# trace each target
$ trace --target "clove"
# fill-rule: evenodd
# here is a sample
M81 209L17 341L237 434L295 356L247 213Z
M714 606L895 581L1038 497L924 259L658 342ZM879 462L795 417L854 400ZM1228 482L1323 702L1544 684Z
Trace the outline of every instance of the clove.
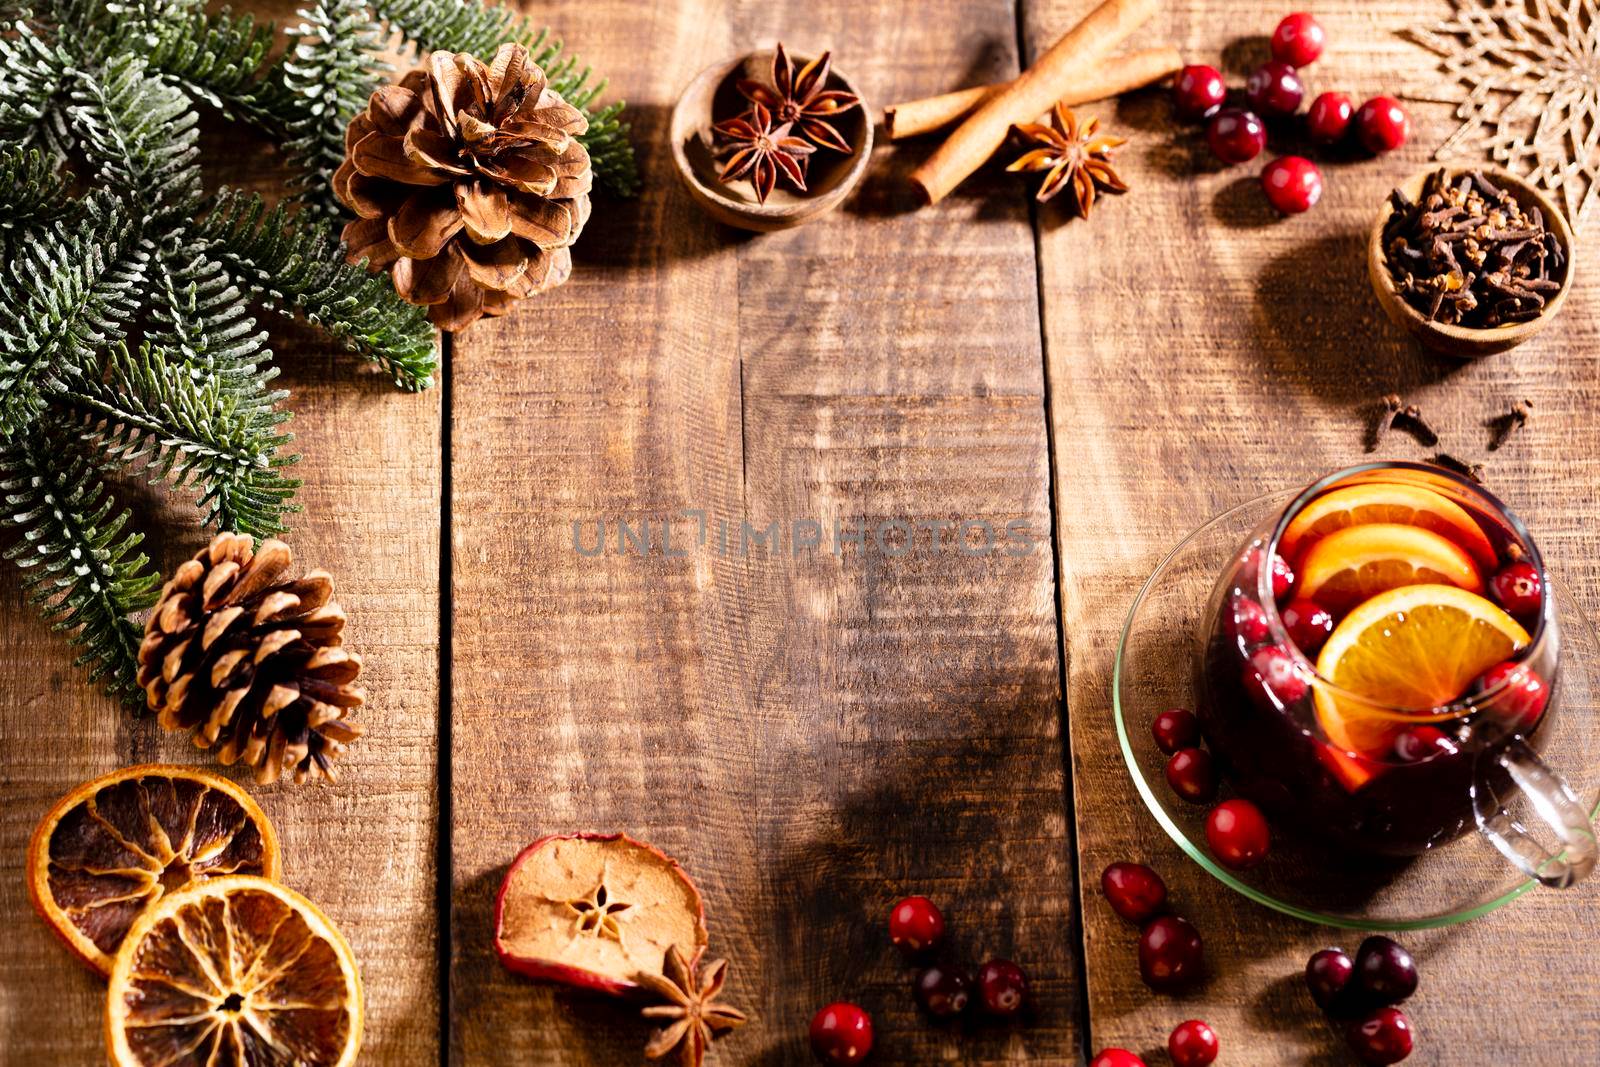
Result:
M1479 484L1483 483L1484 464L1478 463L1470 463L1451 454L1443 452L1439 452L1429 458L1427 462L1466 477Z
M1406 433L1425 447L1435 447L1439 441L1439 436L1423 416L1418 405L1405 403L1398 395L1392 393L1384 396L1368 435L1367 451L1374 451L1391 429Z
M1525 426L1531 414L1533 403L1528 399L1522 399L1515 402L1508 411L1489 420L1486 424L1491 429L1491 437L1487 446L1489 451L1497 451L1503 446L1513 433Z

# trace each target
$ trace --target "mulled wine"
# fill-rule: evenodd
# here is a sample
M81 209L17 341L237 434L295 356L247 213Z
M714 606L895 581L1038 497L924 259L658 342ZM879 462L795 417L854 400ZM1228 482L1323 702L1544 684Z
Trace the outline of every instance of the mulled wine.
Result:
M1556 708L1558 630L1538 548L1520 522L1483 488L1443 470L1411 464L1375 464L1334 474L1312 485L1241 547L1212 592L1199 666L1201 727L1227 781L1275 820L1354 852L1412 856L1449 841L1485 822L1484 798L1508 795L1521 766L1535 765Z

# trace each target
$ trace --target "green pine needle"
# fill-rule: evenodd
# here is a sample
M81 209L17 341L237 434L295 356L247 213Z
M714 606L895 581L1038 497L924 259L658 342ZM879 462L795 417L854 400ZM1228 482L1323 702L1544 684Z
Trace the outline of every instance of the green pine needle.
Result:
M585 143L599 181L617 193L635 192L638 177L620 102L595 106L606 85L522 15L476 0L309 0L286 52L274 61L274 27L197 0L39 0L27 5L0 2L0 522L22 532L8 552L45 617L80 646L79 662L118 696L137 704L136 661L140 630L128 615L150 605L159 582L102 479L113 466L192 493L207 524L260 536L278 533L295 510L289 411L255 307L301 320L382 367L402 389L426 389L437 371L436 340L425 310L401 300L387 277L346 262L329 183L344 157L344 130L390 72L379 54L396 32L421 51L440 48L487 57L508 40L526 44L554 88L589 118ZM201 182L199 107L251 122L271 133L300 172L288 201L270 207L260 197L225 191L208 197Z
M68 118L92 162L98 165L100 180L122 192L143 223L192 214L201 200L197 139L198 117L186 95L149 71L143 58L124 53L111 59L102 70L77 72Z
M0 445L0 524L19 530L22 536L3 554L21 570L24 593L56 631L64 632L82 651L73 664L89 668L89 679L129 706L138 706L141 696L136 680L141 629L129 616L153 605L160 580L139 548L143 535L125 530L131 514L125 509L118 511L102 479L103 467L66 433L53 426L40 426L39 431Z
M218 197L216 209L193 230L198 239L205 241L211 253L233 268L241 283L251 288L267 308L301 318L323 329L352 349L385 368L399 387L416 391L430 387L438 365L433 332L425 309L399 299L387 277L344 262L342 246L314 229L291 230L282 204L269 210L260 197L225 191Z
M0 151L0 188L7 192L0 200L0 253L8 263L33 229L65 218L79 208L68 192L68 183L55 157L36 148L12 148Z
M236 16L227 11L210 14L200 11L165 19L153 28L154 40L144 57L150 68L204 102L233 117L258 117L257 105L258 83L265 72L276 33L272 24L258 24L251 15Z
M20 246L0 277L0 438L27 435L29 425L42 413L50 393L61 390L69 380L93 370L101 347L124 336L128 322L135 315L145 273L145 255L129 219L115 207L103 211L87 208L75 227L63 222L34 231L31 239Z
M103 374L76 380L62 396L70 410L82 419L81 436L125 467L140 471L152 481L169 481L178 488L197 487L208 523L221 529L261 536L283 533L283 514L300 509L288 501L300 483L281 473L299 457L280 453L293 437L279 428L290 416L274 407L268 386L276 371L255 374L249 392L189 361L173 362L162 352L145 345L136 356L123 345L113 346Z
M268 109L280 116L286 136L282 149L302 172L292 184L296 198L312 213L328 219L339 219L342 211L332 193L331 178L344 159L344 132L390 68L376 56L382 44L379 26L370 18L365 0L323 0L301 12L305 21L289 33L299 41L279 63L268 79Z

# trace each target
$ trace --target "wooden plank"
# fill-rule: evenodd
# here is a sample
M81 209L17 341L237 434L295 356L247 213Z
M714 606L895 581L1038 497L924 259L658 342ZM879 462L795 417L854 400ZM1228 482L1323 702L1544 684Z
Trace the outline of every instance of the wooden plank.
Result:
M284 850L285 882L318 902L349 937L362 965L368 1012L363 1062L411 1064L425 1060L438 1039L434 857L437 697L439 413L438 394L400 395L381 377L358 371L352 358L302 336L278 347L294 409L303 508L289 539L301 568L322 567L335 575L338 596L350 617L348 641L363 657L370 704L359 714L369 734L351 748L337 786L253 786L247 773L227 772L248 786L278 827ZM102 1057L103 982L73 961L29 911L22 865L33 825L54 800L87 777L133 763L156 761L215 766L182 736L164 734L152 718L135 721L85 685L66 645L41 625L8 576L0 606L0 837L0 908L17 919L12 936L0 943L0 1043L18 1064L83 1064ZM167 572L207 541L186 502L148 496L152 547Z
M492 965L490 906L507 863L524 843L546 832L625 828L680 857L706 893L714 953L734 958L730 997L754 1017L720 1052L722 1062L805 1063L805 1022L825 1001L854 998L878 1016L878 1063L1068 1061L1077 1049L1069 833L1064 815L1045 439L1031 241L1024 199L959 198L937 213L895 213L912 153L886 154L843 212L791 233L751 239L710 225L677 187L663 139L670 102L698 70L743 45L780 36L797 50L833 44L835 61L881 103L945 88L954 57L983 56L967 74L980 81L1015 73L1013 16L1007 4L928 4L914 21L887 7L676 4L647 9L568 3L542 13L632 102L646 185L638 204L598 203L571 282L535 306L459 338L453 358L453 1061L612 1064L634 1059L647 1031L609 1006L514 979ZM1034 1027L957 1036L919 1020L881 924L895 896L924 890L945 903L967 952L1016 954L1039 979L1041 1015ZM716 522L752 526L958 519L1025 522L1038 540L1025 555L961 555L950 540L896 557L868 548L718 552ZM712 527L707 544L692 544L697 520L678 518L672 536L686 558L619 556L580 557L572 548L573 522L592 540L595 521L666 519L703 508Z
M1597 548L1586 497L1600 475L1600 431L1594 424L1595 281L1583 278L1559 326L1519 351L1463 367L1420 352L1389 328L1369 290L1363 260L1366 230L1389 186L1420 166L1452 127L1445 108L1412 108L1417 129L1409 145L1389 159L1326 166L1324 200L1308 215L1277 222L1260 196L1255 165L1221 170L1210 162L1198 131L1173 128L1164 94L1150 93L1082 111L1103 116L1134 138L1119 167L1134 191L1099 205L1088 222L1067 222L1051 208L1041 211L1042 292L1055 450L1059 458L1056 497L1093 1046L1156 1050L1177 1021L1200 1014L1218 1029L1226 1055L1255 1063L1346 1062L1339 1038L1319 1020L1298 976L1309 953L1327 944L1360 939L1280 917L1221 888L1165 838L1132 790L1112 729L1109 688L1116 637L1138 587L1165 551L1201 520L1230 505L1361 459L1363 406L1392 389L1422 404L1453 448L1482 457L1488 433L1480 423L1519 395L1536 400L1536 422L1489 464L1492 484L1530 521L1556 571L1594 604ZM1552 1027L1566 1050L1593 1047L1600 1025L1589 999L1600 964L1581 953L1551 968L1551 946L1586 942L1600 929L1586 892L1533 894L1491 917L1457 928L1404 936L1424 968L1422 990L1408 1007L1422 1035L1411 1063L1528 1062L1549 1057ZM1119 858L1151 861L1204 935L1212 975L1202 989L1178 1000L1154 996L1137 979L1134 932L1113 916L1097 892L1098 872ZM1435 8L1385 1L1323 5L1316 12L1331 36L1328 54L1306 73L1310 91L1344 88L1358 100L1427 74L1430 59L1394 34ZM1265 51L1251 33L1270 33L1276 13L1233 0L1177 0L1144 33L1146 41L1175 40L1195 62L1225 58L1235 83ZM1023 18L1030 49L1040 50L1091 5L1063 0L1029 0ZM1518 1003L1539 1003L1538 1024L1508 1007L1508 980ZM1385 452L1415 459L1421 450L1398 442Z
M401 394L380 374L309 330L287 327L273 331L283 387L290 389L302 513L290 518L297 569L323 568L335 576L337 596L348 614L347 642L363 656L369 705L358 714L368 732L346 756L337 786L253 786L248 773L226 772L249 787L278 829L284 848L284 881L319 903L347 935L363 968L367 1014L362 1063L411 1065L439 1057L436 873L441 408L439 390L419 395ZM88 777L137 762L216 765L183 737L163 733L152 717L135 721L85 685L67 646L21 600L11 573L0 579L0 893L0 911L18 918L0 953L0 1063L78 1065L103 1059L103 983L62 951L43 924L30 918L23 870L27 841L37 820L58 797ZM187 498L128 482L147 547L166 573L209 540ZM205 128L207 178L276 195L283 177L260 144L214 123ZM286 19L297 5L288 1L253 5L258 14Z

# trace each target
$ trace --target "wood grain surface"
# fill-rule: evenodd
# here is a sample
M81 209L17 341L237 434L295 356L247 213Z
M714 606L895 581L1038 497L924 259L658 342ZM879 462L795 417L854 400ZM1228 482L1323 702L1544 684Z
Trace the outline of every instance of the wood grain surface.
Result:
M725 1063L806 1063L805 1023L823 1002L854 998L877 1017L876 1063L1068 1061L1078 1050L1069 828L1064 810L1045 428L1031 238L1023 200L975 196L945 213L907 214L895 207L908 157L884 155L847 209L802 229L755 240L709 223L676 184L663 134L669 103L695 73L741 46L781 38L796 53L832 44L835 64L877 102L941 89L946 49L895 8L833 2L779 10L763 5L628 8L628 34L608 33L590 7L565 4L540 17L590 28L574 42L635 105L646 192L586 235L573 281L535 310L458 338L453 353L454 656L452 673L454 898L452 1049L461 1063L615 1064L636 1058L646 1029L614 1023L613 1010L506 975L489 958L490 901L507 862L525 842L550 831L627 829L678 856L705 889L713 953L733 958L729 998L753 1017L718 1053ZM922 1023L881 925L894 898L915 889L939 896L972 954L1023 954L1036 961L1041 1015L1030 1029L958 1035ZM985 80L1015 71L1015 25L1006 7L924 4L926 25L962 23ZM953 534L891 529L887 551L875 542L881 522L1023 522L1019 554L962 552ZM679 558L617 554L615 521L670 523ZM609 550L592 559L573 551L573 523L592 546L596 521L607 524ZM742 526L781 528L780 544L743 551L736 539ZM865 547L830 551L834 523L873 529ZM822 527L820 548L794 547L796 521ZM710 531L701 545L685 510L704 510Z
M280 334L275 345L294 407L303 515L290 518L297 569L326 568L349 618L347 644L363 656L369 704L358 713L368 732L351 750L337 786L255 786L246 772L222 770L249 788L280 832L286 883L318 902L348 938L361 964L367 999L366 1051L373 1063L436 1063L439 1031L434 857L437 814L439 403L437 394L399 395L385 378L363 371L358 361L308 334ZM71 960L31 912L22 870L33 825L60 796L95 774L136 763L166 762L218 768L184 736L164 733L152 717L136 719L86 687L64 644L38 621L8 576L0 604L0 911L14 920L0 944L0 1064L8 1066L103 1063L104 981ZM127 496L142 509L150 552L167 573L207 541L187 500L129 484Z
M1155 1054L1176 1022L1199 1015L1219 1030L1225 1063L1348 1063L1350 1055L1307 998L1299 975L1312 950L1361 938L1282 917L1224 890L1168 840L1130 788L1111 720L1110 681L1115 642L1135 593L1163 555L1194 527L1226 507L1366 458L1362 437L1369 405L1391 390L1422 406L1454 452L1488 462L1489 483L1531 524L1553 569L1589 605L1596 604L1599 542L1586 519L1597 467L1594 277L1583 274L1559 325L1520 350L1465 366L1432 355L1406 341L1382 316L1364 273L1365 235L1388 188L1421 166L1452 128L1447 108L1412 106L1412 141L1392 157L1326 165L1323 202L1303 217L1277 219L1260 193L1255 165L1218 169L1196 130L1173 128L1162 96L1140 93L1098 111L1134 137L1120 171L1134 191L1099 205L1088 225L1040 210L1041 286L1054 442L1060 462L1055 489L1084 921L1092 1048L1118 1045ZM1408 1008L1420 1034L1411 1064L1588 1062L1600 1031L1592 999L1600 965L1592 955L1567 950L1600 934L1592 884L1567 893L1533 893L1502 911L1466 925L1403 937L1419 958L1423 985ZM1098 891L1098 872L1120 858L1149 861L1165 875L1175 901L1204 935L1211 978L1180 999L1152 996L1138 980L1135 931L1113 915ZM1339 87L1358 100L1427 76L1431 57L1396 34L1439 6L1366 0L1318 5L1330 48L1305 75L1310 93ZM1217 61L1235 84L1266 55L1265 40L1280 13L1252 2L1172 1L1146 32L1150 40L1175 40L1191 61ZM1528 431L1489 458L1483 421L1525 395L1538 406ZM1052 1L1026 5L1024 24L1029 50L1036 50L1089 5ZM1422 449L1391 437L1386 458L1422 458Z
M543 833L623 829L679 857L705 892L713 955L733 959L728 999L752 1014L712 1063L805 1064L809 1014L831 999L857 1000L877 1019L876 1064L1076 1064L1103 1045L1124 1045L1163 1065L1170 1027L1198 1015L1220 1031L1226 1064L1350 1062L1303 992L1298 974L1314 948L1359 938L1280 917L1223 889L1168 841L1134 793L1113 735L1109 689L1114 642L1138 586L1173 542L1221 508L1361 458L1366 405L1392 390L1422 404L1456 452L1485 459L1483 421L1518 396L1535 400L1532 424L1489 462L1489 481L1534 528L1554 569L1587 605L1600 602L1600 544L1587 503L1600 476L1597 281L1585 270L1559 325L1517 352L1461 366L1420 351L1384 322L1363 276L1363 238L1380 199L1452 129L1446 108L1413 107L1413 141L1389 159L1329 164L1322 204L1290 221L1269 214L1251 166L1219 169L1157 90L1083 109L1133 137L1118 166L1134 189L1078 221L990 167L936 208L917 211L906 178L935 143L881 144L862 184L839 211L793 232L752 238L709 222L676 184L665 132L674 97L702 67L781 39L796 53L828 46L871 106L1008 79L1093 5L1087 0L932 0L921 4L565 1L526 5L627 98L645 184L638 200L598 199L571 282L504 320L487 320L452 342L442 388L404 396L307 333L279 335L305 484L292 541L299 562L334 573L372 699L339 786L256 790L284 837L286 881L321 903L351 938L367 979L367 1063L597 1067L638 1062L648 1028L611 1002L515 978L492 959L491 901L512 856ZM5 577L0 592L0 910L19 918L0 946L0 1067L99 1063L102 991L27 914L22 853L36 818L80 779L132 762L207 758L93 696ZM1593 886L1531 896L1470 925L1405 937L1423 966L1415 1063L1589 1063L1600 1037ZM963 955L1015 957L1034 975L1039 1009L1026 1027L943 1028L922 1019L881 925L891 901L913 891L941 902ZM1153 996L1138 980L1134 933L1099 898L1098 872L1118 858L1152 862L1206 939L1210 978L1181 998ZM1317 10L1332 42L1307 83L1364 97L1427 74L1431 57L1395 34L1445 1L1337 0ZM1281 11L1238 0L1172 0L1130 48L1171 41L1242 82ZM164 567L204 541L186 502L130 486ZM241 151L215 177L271 186L270 159ZM973 522L1014 537L984 553ZM834 524L867 536L834 552ZM295 0L252 6L283 17Z

